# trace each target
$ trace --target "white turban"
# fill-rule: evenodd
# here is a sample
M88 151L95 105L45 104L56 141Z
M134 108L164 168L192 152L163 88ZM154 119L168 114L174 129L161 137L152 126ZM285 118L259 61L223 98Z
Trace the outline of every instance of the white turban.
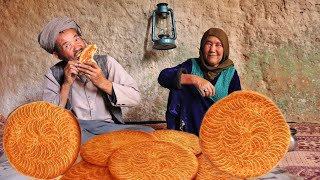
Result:
M56 40L60 32L65 30L73 28L74 29L81 35L81 30L80 28L74 20L70 18L54 18L46 25L40 33L38 37L38 41L41 47L47 51L48 52L52 54L54 49Z

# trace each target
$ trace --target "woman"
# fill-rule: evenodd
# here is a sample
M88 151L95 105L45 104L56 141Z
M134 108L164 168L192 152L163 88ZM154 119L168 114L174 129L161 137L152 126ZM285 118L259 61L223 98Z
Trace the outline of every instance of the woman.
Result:
M170 90L166 114L167 128L181 130L198 135L203 117L210 106L222 98L235 91L241 90L241 86L239 77L233 63L229 58L229 45L228 38L225 32L218 28L211 28L205 32L201 40L200 49L198 58L189 59L175 67L171 68L167 68L161 71L158 80L160 85Z

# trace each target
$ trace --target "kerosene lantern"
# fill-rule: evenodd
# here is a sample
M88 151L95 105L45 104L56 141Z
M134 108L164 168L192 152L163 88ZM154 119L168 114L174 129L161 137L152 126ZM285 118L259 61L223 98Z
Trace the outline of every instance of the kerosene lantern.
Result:
M176 32L174 16L173 10L170 8L168 8L168 4L166 3L161 3L157 4L157 9L153 11L152 18L152 40L154 43L153 48L159 50L166 50L176 48L175 42L176 36Z

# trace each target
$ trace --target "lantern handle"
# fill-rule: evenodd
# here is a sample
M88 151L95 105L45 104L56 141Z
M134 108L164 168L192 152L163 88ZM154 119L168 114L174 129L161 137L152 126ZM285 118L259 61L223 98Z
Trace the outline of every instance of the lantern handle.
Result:
M173 38L175 41L176 37L176 31L175 22L174 13L172 9L170 7L168 10L171 14L171 22L172 26L173 30L172 28L173 32Z
M156 15L156 11L153 11L152 18L152 41L155 41L156 40L155 35L155 29Z

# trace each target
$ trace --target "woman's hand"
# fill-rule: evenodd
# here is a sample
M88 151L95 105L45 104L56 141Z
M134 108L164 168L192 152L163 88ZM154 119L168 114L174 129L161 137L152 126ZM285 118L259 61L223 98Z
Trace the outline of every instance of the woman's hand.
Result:
M215 93L215 89L211 82L210 82L207 80L198 76L193 77L195 78L195 84L194 84L202 94L202 95L206 97L213 96Z
M181 77L181 84L193 84L201 93L204 97L206 97L213 96L215 93L215 89L211 82L210 82L207 80L198 76L190 74L182 74Z

